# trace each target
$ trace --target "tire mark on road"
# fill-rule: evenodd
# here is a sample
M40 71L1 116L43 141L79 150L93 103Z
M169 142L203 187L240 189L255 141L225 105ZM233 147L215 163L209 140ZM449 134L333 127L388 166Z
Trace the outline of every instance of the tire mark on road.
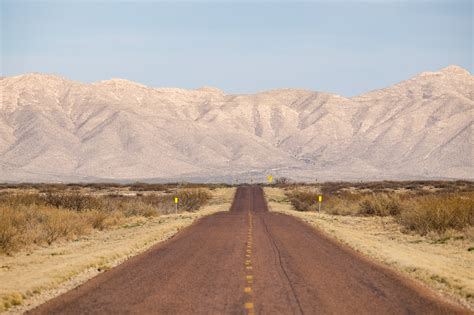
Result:
M269 229L267 224L263 216L260 215L259 217L265 229L266 234L271 243L274 254L278 261L278 264L279 268L282 272L286 281L291 289L291 292L296 303L298 307L300 314L304 314L302 307L297 295L294 287L285 268L284 268L281 255L281 252L275 241L273 236ZM287 292L287 296L289 304L291 305L291 299ZM281 273L279 273L281 278L282 278Z

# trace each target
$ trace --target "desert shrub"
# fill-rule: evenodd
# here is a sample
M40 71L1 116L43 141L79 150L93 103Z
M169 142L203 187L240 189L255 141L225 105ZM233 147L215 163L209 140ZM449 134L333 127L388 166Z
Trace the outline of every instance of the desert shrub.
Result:
M86 229L86 226L80 214L66 209L49 208L44 206L21 206L14 209L0 206L0 252L8 253L31 244L50 244L61 238L69 238L75 235L83 234Z
M351 186L350 183L344 182L326 182L321 185L321 191L323 195L335 195L341 191L343 189Z
M353 215L358 214L359 210L358 202L363 196L359 194L343 193L338 195L323 195L324 201L321 208L321 211L332 214L339 215ZM286 193L287 197L296 210L301 211L318 211L318 198L320 193L314 191L294 190Z
M85 219L84 214L66 209L54 208L44 206L37 208L31 208L26 211L28 215L28 221L27 225L32 228L25 237L25 242L32 242L37 244L41 244L45 242L50 245L57 240L62 239L69 239L83 234L91 227Z
M358 214L368 216L387 216L391 215L394 216L400 214L403 206L401 200L397 195L393 194L379 193L381 194L374 194L365 196L359 203L358 208Z
M9 193L0 194L0 253L9 253L33 245L51 244L62 239L71 239L88 233L94 229L101 230L121 223L125 217L137 216L142 217L150 217L173 212L175 208L174 201L174 194L157 194L137 196L104 195L100 196L81 195L78 191L73 192L63 191L50 191L46 193ZM210 194L204 189L185 189L177 192L180 199L179 211L195 211L209 200Z
M423 196L419 196L407 201L407 205L397 218L397 221L408 230L424 235L430 232L443 233L450 229L458 230L462 230L467 227L474 226L474 193L469 193L463 194L458 193L454 194L436 195Z
M325 183L320 187L331 193L323 194L324 198L321 211L337 215L386 216L391 216L407 231L411 231L423 235L431 233L442 234L450 230L462 231L466 234L474 230L474 193L472 189L472 182L463 181L447 182L421 181L417 182L394 182L362 183L358 184L358 188L370 188L368 192L355 189L347 190L349 183ZM318 193L305 190L293 190L286 193L294 208L299 211L317 211L317 201ZM404 188L398 192L383 189L388 186L392 189ZM374 194L374 190L381 191Z
M107 221L108 218L110 214L103 211L94 210L90 210L85 213L85 218L90 225L95 229L99 230L103 230L108 226Z
M14 198L10 198L4 203L0 202L0 252L7 253L12 252L32 244L51 244L59 239L69 238L86 233L89 227L81 213L61 208L57 208L45 205L38 205L27 198L17 196ZM16 204L12 203L13 199L20 202Z
M135 216L139 216L148 217L157 216L160 212L161 207L156 207L158 206L143 201L139 199L137 200L133 200L123 201L120 206L120 210L126 217Z
M330 214L339 215L354 215L358 214L359 210L358 203L362 196L358 194L352 194L346 193L348 194L343 194L339 196L324 196L324 202L322 206L322 211Z
M175 208L174 199L176 192L171 192L168 194L153 194L145 195L127 196L109 195L104 197L102 201L102 208L111 211L117 210L127 217L134 216L139 216L150 217L173 212ZM194 211L203 205L210 199L210 195L206 190L200 189L183 189L178 191L177 196L179 199L179 211Z
M273 184L276 186L281 187L285 187L289 185L291 181L290 180L289 178L285 177L276 177Z
M61 237L65 237L68 236L71 228L71 226L67 218L68 214L61 212L56 213L45 217L43 224L44 238L48 244L52 244L55 241Z
M102 206L112 212L116 211L126 217L139 216L150 217L168 213L172 207L172 201L171 196L162 195L132 196L109 195L104 198Z
M16 212L10 208L0 207L0 251L5 252L9 252L14 249L18 246L19 238L22 231L21 229L22 223L24 219L21 214Z
M138 196L137 195L137 199L144 203L151 205L157 208L165 208L170 206L172 197L171 195L156 195L152 194L154 195Z
M113 188L117 188L124 187L124 185L117 183L109 183L105 182L99 183L101 182L97 183L93 183L79 184L76 185L81 185L79 186L84 187L95 190L105 190Z
M130 185L130 190L139 191L162 191L166 190L166 185L162 184L155 184L139 183L135 183Z
M320 185L320 189L324 195L336 195L347 189L352 188L358 191L362 191L366 190L374 193L391 192L395 190L406 190L414 194L425 195L431 193L425 189L428 188L432 188L439 193L470 192L474 191L474 182L470 181L460 181L388 181L366 182L325 182Z
M77 211L84 211L93 209L102 210L111 210L107 206L106 202L108 198L92 196L90 195L82 194L76 191L72 192L53 192L49 190L48 192L39 194L37 193L12 193L0 195L0 204L10 207L15 208L21 205L26 206L36 205L37 206L46 206L67 209Z
M150 217L162 214L167 214L175 211L174 197L176 196L175 192L168 194L157 194L128 196L107 196L103 201L103 208L116 210L122 213L127 217L134 216L139 216ZM209 200L211 196L206 190L200 189L184 189L178 190L177 197L179 198L179 202L178 211L195 211Z
M42 196L45 204L58 208L64 208L77 211L81 211L93 209L102 209L102 204L100 199L96 197L82 194L78 192L70 193L53 193L49 192Z
M24 193L16 194L8 193L0 196L0 204L10 208L15 208L21 205L24 206L36 205L40 205L44 204L44 201L39 194L34 193L28 194L30 193Z
M293 205L296 210L301 211L309 211L316 210L317 205L318 195L316 192L305 191L299 190L295 190L291 191L286 193L286 194L291 204Z
M207 203L211 196L208 192L202 189L186 189L178 192L177 197L178 195L179 201L179 209L186 211L195 211L199 209L203 205Z

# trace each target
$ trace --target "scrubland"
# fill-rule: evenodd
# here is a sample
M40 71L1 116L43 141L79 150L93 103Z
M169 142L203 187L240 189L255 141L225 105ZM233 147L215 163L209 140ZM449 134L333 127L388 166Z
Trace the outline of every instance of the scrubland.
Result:
M379 182L377 183L356 184L342 183L328 183L317 186L290 187L286 188L286 196L297 211L315 211L319 208L317 202L319 194L324 196L323 212L330 214L339 215L393 217L405 230L417 233L421 235L434 234L441 235L451 230L469 232L474 225L474 184L470 182Z
M207 202L211 196L208 189L198 188L183 188L171 190L157 185L150 185L146 191L147 184L136 185L128 187L119 187L123 190L105 191L99 187L92 190L83 189L79 186L44 185L39 188L29 186L3 189L0 193L0 253L11 253L33 245L51 244L57 240L66 239L71 240L95 230L103 230L123 223L133 217L142 217L147 218L175 212L174 196L179 197L178 211L194 211Z
M180 229L188 225L201 216L229 209L234 189L219 185L208 186L188 185L157 185L137 184L128 186L97 184L93 185L7 185L0 186L0 292L1 303L0 310L21 311L74 287L101 272L144 250L155 243L170 237ZM175 195L179 198L177 214L174 202Z
M409 276L414 277L448 297L458 301L474 309L474 184L470 182L431 182L386 182L364 183L328 183L316 185L285 185L264 188L271 209L299 217L357 250L395 268ZM323 195L321 213L318 212L318 195Z

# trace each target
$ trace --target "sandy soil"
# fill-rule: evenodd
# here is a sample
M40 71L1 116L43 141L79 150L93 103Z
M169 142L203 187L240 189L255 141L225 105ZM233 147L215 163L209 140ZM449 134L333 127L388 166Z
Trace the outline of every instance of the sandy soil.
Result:
M210 203L197 212L167 215L149 219L141 218L136 218L114 229L105 231L98 231L73 242L65 242L18 253L12 256L0 256L0 296L2 300L0 310L5 311L5 304L16 305L9 309L8 313L21 313L38 305L85 282L100 273L111 268L144 251L156 243L172 237L176 232L192 223L197 219L210 214L229 210L234 194L235 188L223 188L212 190L213 197Z
M467 250L474 245L469 240L447 240L436 241L430 238L417 235L409 235L401 232L399 225L390 218L339 216L322 213L299 212L294 210L281 189L266 187L265 192L271 210L295 216L315 226L319 229L365 255L369 256L419 280L426 285L435 289L444 296L464 304L474 311L474 252Z

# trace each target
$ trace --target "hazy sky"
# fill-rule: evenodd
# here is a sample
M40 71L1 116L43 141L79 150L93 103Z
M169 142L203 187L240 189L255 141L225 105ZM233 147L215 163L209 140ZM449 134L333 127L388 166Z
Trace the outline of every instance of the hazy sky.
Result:
M1 15L1 74L7 76L31 72L55 73L74 80L89 82L119 77L156 87L169 86L187 88L196 88L202 86L216 86L230 93L249 93L272 88L291 87L332 92L348 96L387 86L423 71L435 70L455 63L472 72L473 12L472 1L422 1L390 2L386 1L304 2L285 1L275 2L176 2L54 1L1 1Z

